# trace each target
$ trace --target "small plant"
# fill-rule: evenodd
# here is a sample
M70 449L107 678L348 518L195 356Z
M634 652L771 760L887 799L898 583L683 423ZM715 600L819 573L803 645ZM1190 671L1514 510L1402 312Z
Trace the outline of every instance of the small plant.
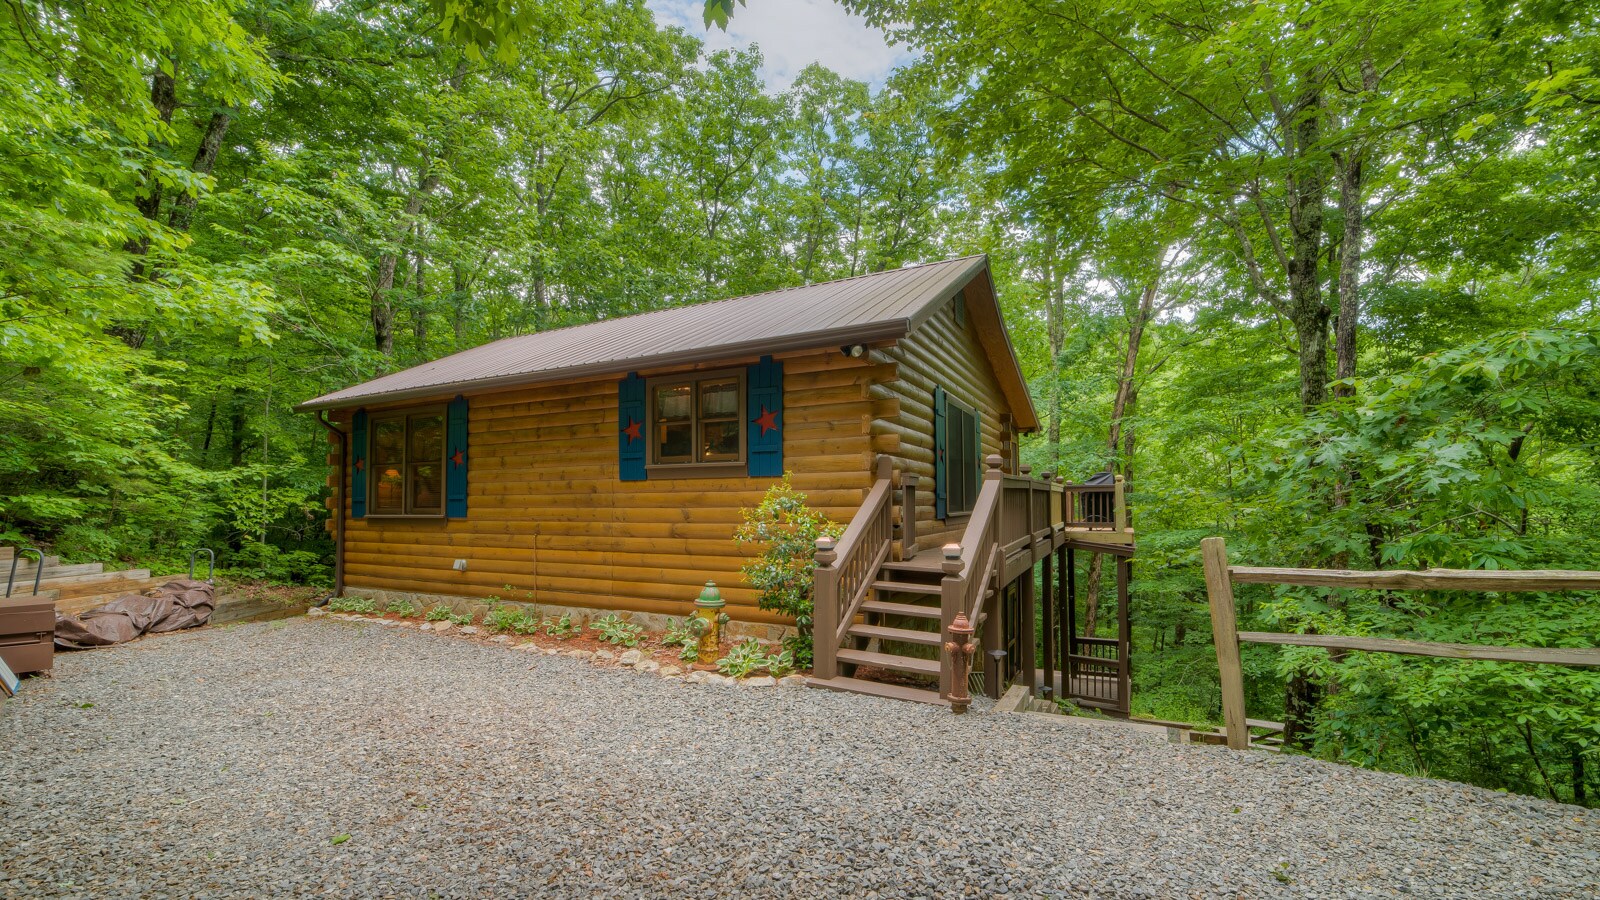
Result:
M515 631L524 617L524 613L519 609L503 605L496 599L492 601L491 608L485 616L483 625L489 630L496 633L501 633Z
M640 642L643 632L643 627L625 622L616 614L612 614L591 623L591 630L598 632L602 641L629 647L635 646Z
M334 612L376 614L378 611L376 603L372 599L357 597L340 597L331 599L327 604L327 610Z
M402 617L411 618L417 616L420 611L417 606L408 600L397 600L389 603L386 608L387 613L398 615Z
M780 678L793 673L797 668L792 648L787 647L781 651L768 657L766 666L771 675Z
M732 647L726 656L717 660L717 668L720 673L736 678L743 678L758 670L765 668L769 665L769 658L763 646L753 638L747 638Z
M573 622L570 614L564 614L558 618L548 620L543 623L543 627L546 634L559 640L566 640L582 631L582 626Z
M697 643L697 639L691 631L689 625L689 619L687 617L680 619L669 619L665 633L662 639L663 644L669 646L685 646Z
M425 619L430 622L445 621L450 619L452 615L452 611L450 607L444 604L439 604L430 609L426 614Z

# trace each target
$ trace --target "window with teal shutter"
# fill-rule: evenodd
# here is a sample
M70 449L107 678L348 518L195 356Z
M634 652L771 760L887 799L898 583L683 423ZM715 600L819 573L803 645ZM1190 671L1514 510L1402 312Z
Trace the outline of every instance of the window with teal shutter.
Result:
M368 424L366 410L360 409L353 414L350 445L351 455L351 514L353 518L363 518L366 514L368 492L367 487Z
M783 460L782 439L783 365L764 355L758 363L748 367L746 375L746 414L749 429L747 471L750 477L779 477L783 475Z
M468 400L459 395L449 403L447 411L445 478L446 517L451 518L465 518L467 514L468 488Z
M941 519L970 513L974 506L979 485L978 455L981 445L979 418L975 408L967 406L955 400L941 388L936 387L934 395L935 485L936 516Z
M647 481L646 461L649 438L646 432L646 382L636 373L629 373L619 384L619 476L622 481Z

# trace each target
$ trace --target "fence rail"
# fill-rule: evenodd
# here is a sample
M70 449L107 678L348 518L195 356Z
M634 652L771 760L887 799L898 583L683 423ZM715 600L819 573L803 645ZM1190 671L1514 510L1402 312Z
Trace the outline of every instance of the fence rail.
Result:
M1406 571L1363 571L1229 566L1224 539L1210 536L1200 543L1218 661L1228 747L1245 750L1250 741L1243 689L1239 642L1312 647L1443 658L1600 667L1600 649L1509 647L1430 642L1368 637L1238 631L1233 593L1234 583L1246 583L1386 590L1455 590L1494 592L1600 590L1600 572L1555 570L1497 571L1448 570Z

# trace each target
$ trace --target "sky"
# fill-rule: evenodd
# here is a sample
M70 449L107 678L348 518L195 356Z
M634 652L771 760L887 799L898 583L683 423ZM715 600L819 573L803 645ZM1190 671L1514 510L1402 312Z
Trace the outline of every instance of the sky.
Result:
M704 0L646 0L659 24L680 26L703 41L708 51L759 45L765 60L763 76L771 90L786 90L801 70L816 60L844 77L864 81L878 89L895 67L911 60L911 54L902 46L890 46L881 32L869 26L862 18L849 13L832 0L746 0L747 5L737 7L725 33L714 26L708 30L703 23Z

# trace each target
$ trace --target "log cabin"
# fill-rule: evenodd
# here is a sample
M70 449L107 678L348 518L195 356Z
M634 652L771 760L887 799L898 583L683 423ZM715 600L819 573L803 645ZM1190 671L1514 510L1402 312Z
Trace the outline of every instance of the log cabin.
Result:
M982 627L986 691L1034 669L1034 569L1073 538L1120 553L1132 547L1132 532L1108 513L1110 493L1031 476L1018 465L1018 437L1040 423L998 305L987 258L979 255L506 338L309 400L296 408L316 412L330 432L337 593L432 602L500 596L582 616L619 611L659 628L658 616L686 615L705 581L718 583L733 622L770 638L792 623L761 609L740 572L748 551L733 540L742 515L784 476L846 531L818 548L815 685L949 704L969 683L940 646L958 611ZM885 685L855 676L857 668L927 678L926 688ZM1053 648L1037 676L1047 691L1075 682L1052 675ZM1011 629L997 627L1006 602L1013 604Z

